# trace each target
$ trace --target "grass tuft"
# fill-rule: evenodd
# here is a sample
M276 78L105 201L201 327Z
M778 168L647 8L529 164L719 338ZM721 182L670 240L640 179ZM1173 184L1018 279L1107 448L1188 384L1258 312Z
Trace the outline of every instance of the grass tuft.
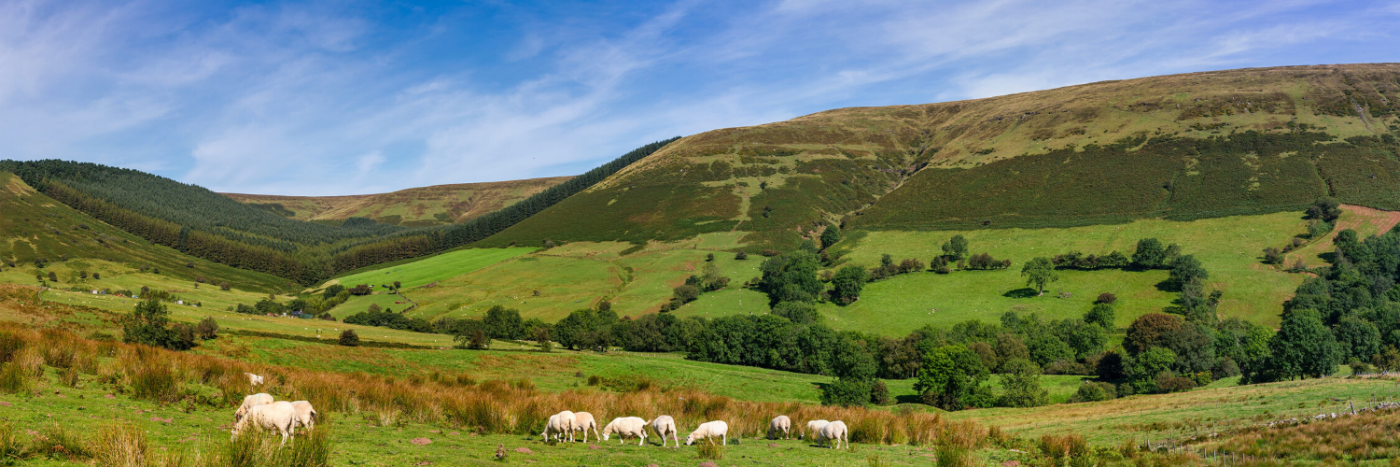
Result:
M99 465L106 467L144 467L148 464L149 452L149 445L144 431L139 427L130 423L115 423L103 427L98 431L92 447L93 455Z
M712 439L707 439L697 443L697 453L701 459L720 460L724 459L725 450L725 446L716 442Z

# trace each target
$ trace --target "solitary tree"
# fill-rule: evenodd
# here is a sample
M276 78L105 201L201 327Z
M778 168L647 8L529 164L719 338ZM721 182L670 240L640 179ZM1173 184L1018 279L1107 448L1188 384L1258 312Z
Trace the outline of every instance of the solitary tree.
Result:
M1039 294L1043 295L1045 286L1050 283L1058 280L1058 276L1050 259L1042 257L1038 257L1025 263L1021 275L1028 278L1027 286L1034 285L1037 289Z
M968 248L968 241L961 235L956 235L943 244L942 248L944 255L950 257L955 260L960 260L967 256Z
M357 334L352 329L347 329L340 334L338 342L340 346L356 347L360 345L360 340Z
M552 349L552 343L550 339L550 332L549 327L544 326L534 328L534 338L540 350L544 352L550 352Z

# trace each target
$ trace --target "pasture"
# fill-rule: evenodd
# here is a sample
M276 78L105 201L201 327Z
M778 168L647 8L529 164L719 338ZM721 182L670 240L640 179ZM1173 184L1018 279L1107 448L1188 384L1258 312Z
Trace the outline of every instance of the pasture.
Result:
M416 287L472 272L514 257L527 254L536 248L513 247L512 248L478 249L460 249L402 264L360 272L331 280L322 287L338 283L349 288L359 284L379 286L399 281L404 288Z

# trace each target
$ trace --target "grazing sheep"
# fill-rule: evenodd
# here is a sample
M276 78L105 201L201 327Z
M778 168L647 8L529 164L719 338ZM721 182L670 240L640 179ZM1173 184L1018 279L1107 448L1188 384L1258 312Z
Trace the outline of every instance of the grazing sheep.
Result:
M848 438L848 431L844 422L838 420L828 423L818 430L817 445L820 446L824 443L830 446L833 439L836 445L830 447L834 449L839 449L842 441L845 441L848 447L849 443Z
M660 415L649 423L652 428L663 441L662 446L665 448L666 438L669 434L675 441L676 447L680 446L677 429L673 417L666 415Z
M262 376L250 373L245 373L245 375L249 377L250 382L252 386L255 386L263 384L264 380Z
M639 438L639 446L643 445L647 436L646 429L646 421L638 417L620 417L615 419L605 426L602 432L602 439L605 441L609 440L610 436L615 433L619 436L620 443L625 443L625 439L629 437L635 437Z
M592 429L596 436L600 437L602 435L598 435L598 427L595 419L589 412L574 412L575 422L573 429L575 431L582 431L584 435L583 442L587 443L588 437L587 439L588 430Z
M808 440L814 439L821 427L829 423L829 421L820 419L818 420L811 420L806 424L806 428L802 434L801 439Z
M317 417L317 413L311 404L307 401L296 401L291 403L296 410L297 420L296 426L301 427L305 427L307 432L311 431L314 427L315 422Z
M575 441L573 436L575 421L575 416L573 412L568 411L564 411L550 417L542 436L547 443L550 440L549 435L553 434L556 439L562 440L566 434L570 442Z
M790 418L784 415L779 415L770 421L770 424L767 435L769 439L775 439L775 433L781 432L783 439L789 439L789 434L791 426Z
M297 420L296 409L290 402L280 401L269 404L255 405L249 409L245 417L233 425L231 440L236 438L250 425L257 428L278 430L282 437L282 445L284 446Z
M723 421L710 421L699 425L687 438L686 445L692 445L697 439L708 439L717 436L722 437L722 445L727 445L727 437L728 425Z
M274 402L274 397L266 393L260 393L246 396L241 405L236 411L234 415L234 421L237 422L241 420L252 407L260 405L271 404Z

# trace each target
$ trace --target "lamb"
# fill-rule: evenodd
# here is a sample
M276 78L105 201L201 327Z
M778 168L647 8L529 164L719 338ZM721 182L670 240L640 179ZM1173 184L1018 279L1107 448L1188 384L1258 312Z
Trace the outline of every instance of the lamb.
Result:
M234 415L234 421L237 422L241 420L252 407L260 405L271 404L274 402L274 397L266 393L260 393L246 396L241 405L236 411Z
M296 410L297 420L296 426L305 427L308 433L314 428L315 421L317 417L317 413L311 404L307 401L296 401L291 403Z
M819 430L817 438L817 445L820 446L825 442L829 446L832 440L836 441L835 445L830 446L834 449L839 449L842 441L846 442L849 449L848 431L844 422L838 420L829 423L825 425Z
M583 442L587 442L588 429L592 429L596 436L599 436L597 424L595 419L589 412L574 412L575 420L574 431L582 431L584 435Z
M790 418L784 415L779 415L770 421L770 425L767 434L769 439L775 439L775 433L781 432L783 436L783 439L789 439L789 434L791 426L791 422Z
M820 419L818 420L812 420L807 423L806 428L803 433L801 439L810 440L815 438L821 427L829 423L828 420Z
M290 402L279 401L270 404L256 405L248 410L246 416L233 425L231 440L236 438L250 425L256 428L269 429L276 429L282 436L283 447L297 421L296 409Z
M625 439L629 437L635 437L639 438L639 446L643 445L647 436L646 429L646 421L638 417L620 417L615 419L605 426L602 432L602 439L605 441L609 440L610 436L615 433L619 435L620 443L625 443Z
M680 446L677 429L673 417L666 415L662 415L649 422L652 428L663 441L662 447L665 447L665 440L668 434L675 440L676 447Z
M727 437L728 425L723 421L710 421L699 425L687 438L686 445L692 445L697 439L708 439L717 436L722 437L722 445L727 445Z
M250 383L253 386L261 385L264 381L263 377L255 374L249 373L244 374L249 377Z
M562 440L566 433L570 442L575 441L573 436L575 421L575 416L573 412L568 411L564 411L550 417L548 421L542 436L547 443L550 440L549 435L553 434L556 439Z

